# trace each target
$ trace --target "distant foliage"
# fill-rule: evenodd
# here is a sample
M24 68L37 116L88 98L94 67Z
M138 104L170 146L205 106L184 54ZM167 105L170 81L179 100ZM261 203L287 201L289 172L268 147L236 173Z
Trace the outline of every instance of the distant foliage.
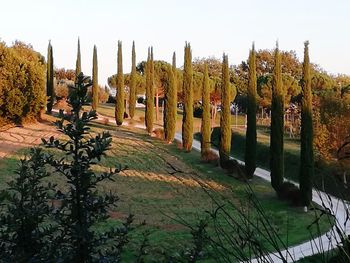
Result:
M75 70L71 69L59 68L60 69L55 69L55 77L57 81L60 80L67 80L74 81L75 79Z
M0 42L0 118L2 121L19 123L37 118L40 112L44 109L46 100L45 87L45 62L43 57L38 52L34 51L32 47L21 42L15 42L14 46L8 47L3 43Z
M109 92L105 90L102 86L98 86L99 91L98 92L98 103L106 103L108 101L109 97ZM93 101L92 88L89 88L87 94L87 100L88 102L92 102ZM115 99L114 102L115 104Z

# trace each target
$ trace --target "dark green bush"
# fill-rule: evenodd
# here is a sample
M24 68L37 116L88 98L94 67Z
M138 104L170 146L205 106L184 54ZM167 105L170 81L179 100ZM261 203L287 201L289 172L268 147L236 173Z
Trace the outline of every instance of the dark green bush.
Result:
M289 201L290 202L294 205L296 206L300 206L302 205L300 197L300 190L297 186L290 182L283 182L277 192L278 197L283 200Z

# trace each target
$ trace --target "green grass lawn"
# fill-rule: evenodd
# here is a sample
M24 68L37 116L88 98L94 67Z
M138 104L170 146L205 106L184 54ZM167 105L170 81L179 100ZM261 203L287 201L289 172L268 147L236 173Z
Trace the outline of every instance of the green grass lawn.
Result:
M92 124L93 132L111 131L113 138L112 146L107 155L99 164L93 167L95 171L100 172L105 171L120 164L128 168L115 177L115 182L99 184L100 190L116 192L120 198L117 208L111 211L111 218L106 225L100 225L100 232L109 225L119 224L130 213L134 214L136 227L145 221L146 225L137 227L131 236L131 241L124 256L125 262L132 262L142 240L144 231L149 231L150 255L147 260L151 263L155 254L161 262L163 251L174 254L190 246L191 236L190 229L178 222L180 218L194 226L201 218L209 217L207 211L213 210L216 206L214 200L221 204L225 204L229 215L233 217L237 217L237 212L232 208L232 204L247 209L249 192L246 184L229 176L220 168L212 164L205 164L200 162L200 156L198 152L185 153L179 149L175 143L168 145L157 139L149 137L144 131L130 127L124 128L118 128L113 125ZM290 245L299 243L309 238L310 234L307 228L315 218L312 213L304 213L298 208L290 207L287 203L279 201L270 185L261 179L256 178L250 183L254 193L264 209L271 225L277 231L284 242ZM0 159L0 188L4 188L6 182L13 176L19 159L27 151L21 150L6 159ZM58 184L59 188L65 189L66 185L60 176L51 176L50 181ZM321 232L326 231L329 227L327 220L321 220L320 225ZM205 262L212 262L214 257L209 249L206 254ZM228 232L233 231L223 218L219 219L223 226ZM209 223L208 230L209 234L214 235L213 223ZM257 218L255 212L251 209L251 218ZM265 242L267 249L271 247ZM204 185L208 193L203 190ZM212 195L212 199L208 194Z
M115 105L110 103L106 103L104 104L100 104L97 109L97 112L105 116L109 117L114 118L114 109ZM135 113L134 120L144 123L145 112L145 108L136 108ZM182 110L178 109L177 119L176 126L176 130L181 133L182 123ZM194 129L194 133L199 132L200 132L201 124L201 118L196 118L195 116L193 125ZM162 108L159 108L159 116L158 120L155 119L154 123L159 126L163 126L163 113ZM238 126L245 125L245 115L238 115L237 118L237 124ZM220 126L220 113L218 112L214 123L214 127L216 127ZM232 114L231 118L231 122L233 126L234 128L236 124L236 116ZM88 105L84 108L89 109Z

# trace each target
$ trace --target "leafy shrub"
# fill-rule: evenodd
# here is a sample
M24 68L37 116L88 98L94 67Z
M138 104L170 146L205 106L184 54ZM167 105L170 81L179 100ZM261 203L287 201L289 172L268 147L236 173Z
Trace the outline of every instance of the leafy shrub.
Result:
M218 165L219 158L218 154L211 150L210 151L203 153L203 155L201 157L201 161L207 163L211 163L215 165Z
M54 88L55 90L55 94L57 98L57 100L63 99L67 99L69 94L69 90L68 83L64 81L61 81L57 83Z
M164 139L164 129L162 128L157 128L153 130L153 133L156 138L160 139Z
M109 94L104 88L100 87L99 86L99 91L98 95L99 103L103 103L110 102L110 99L109 99L111 96ZM87 96L87 100L88 102L92 102L92 89L89 88L88 91ZM115 97L114 99L114 104L115 102Z
M278 191L277 190L277 194L280 199L290 201L293 205L297 206L301 206L302 204L300 197L300 190L297 186L290 182L283 182Z
M5 190L1 193L2 198L1 202L0 225L0 262L49 262L50 255L55 248L54 238L52 234L55 229L55 225L49 224L52 211L48 201L50 193L52 194L54 185L41 183L43 179L49 176L45 168L47 165L46 159L47 155L43 153L41 149L37 148L33 148L30 153L30 157L21 160L19 167L16 171L17 176L13 180L8 183L9 188Z
M193 116L197 118L202 118L203 110L203 109L202 105L197 105L194 107Z
M33 50L31 46L18 41L11 47L7 47L4 43L0 43L0 118L13 122L19 123L37 118L42 110L44 109L46 101L45 84L45 63L43 57L38 53Z
M138 97L137 99L137 103L141 104L145 104L145 99L142 97Z

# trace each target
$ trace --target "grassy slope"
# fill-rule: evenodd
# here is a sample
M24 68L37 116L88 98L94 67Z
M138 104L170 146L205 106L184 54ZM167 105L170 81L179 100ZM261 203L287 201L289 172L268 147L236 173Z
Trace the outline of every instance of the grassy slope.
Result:
M130 245L130 251L134 250L142 239L142 234L144 230L150 231L150 242L153 252L162 253L163 250L173 252L178 251L190 241L190 230L173 219L180 216L186 221L194 225L198 220L206 215L205 210L211 210L214 206L213 202L197 182L207 185L215 198L221 202L231 202L237 205L245 204L247 195L245 184L228 176L218 167L208 164L203 164L198 161L200 157L198 152L184 153L174 145L165 145L159 140L150 138L142 130L119 128L94 124L93 130L98 133L108 128L113 135L113 144L106 158L98 165L93 168L97 171L102 171L118 164L127 165L128 169L115 177L115 182L104 183L100 186L103 191L116 191L120 198L117 209L111 212L113 218L108 224L117 224L130 213L135 214L136 224L146 221L147 225L135 231L134 238L137 242ZM252 184L252 188L265 209L273 227L277 228L285 242L288 236L288 244L295 244L310 237L307 228L314 218L312 214L306 214L295 208L291 208L287 204L276 199L275 194L268 183L255 178ZM4 182L13 176L18 158L25 152L21 150L16 154L0 161L0 187L4 188ZM57 183L60 188L65 188L64 183L60 177L55 176L49 180ZM320 225L323 232L329 225L323 220ZM126 254L126 259L132 261L132 252ZM173 174L175 168L178 172ZM235 211L229 211L234 215Z

